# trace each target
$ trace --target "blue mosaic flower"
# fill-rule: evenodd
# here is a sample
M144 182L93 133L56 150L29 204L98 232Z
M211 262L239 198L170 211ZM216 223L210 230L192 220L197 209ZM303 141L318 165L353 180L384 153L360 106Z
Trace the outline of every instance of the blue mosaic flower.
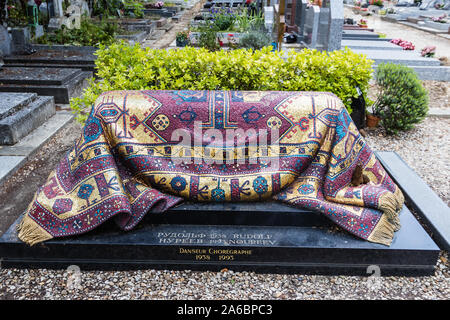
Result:
M78 192L78 197L83 198L81 199L87 200L90 196L91 195L94 188L92 185L88 184L83 184L80 188Z
M225 191L222 189L218 187L211 191L211 196L214 201L224 201L225 199Z
M178 176L174 178L173 178L170 183L173 190L179 192L183 191L186 187L186 179L182 177Z
M304 194L302 195L307 195L313 193L315 191L314 187L310 184L304 184L306 185L302 185L297 189L299 193Z
M268 185L267 181L264 177L260 176L258 176L253 182L253 188L257 194L261 195L268 191Z

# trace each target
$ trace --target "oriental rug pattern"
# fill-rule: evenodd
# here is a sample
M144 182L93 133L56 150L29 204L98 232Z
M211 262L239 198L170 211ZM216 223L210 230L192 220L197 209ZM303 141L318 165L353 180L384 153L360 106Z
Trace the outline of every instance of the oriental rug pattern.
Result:
M164 211L186 199L193 201L260 201L275 199L297 207L319 211L344 229L363 239L389 245L399 227L398 213L403 204L403 196L376 158L356 128L342 102L334 94L313 92L174 91L115 91L102 94L93 106L81 136L38 191L26 212L19 229L19 238L32 245L52 238L86 233L112 217L123 230L131 230L149 212ZM361 174L360 183L354 183L355 173L359 170Z

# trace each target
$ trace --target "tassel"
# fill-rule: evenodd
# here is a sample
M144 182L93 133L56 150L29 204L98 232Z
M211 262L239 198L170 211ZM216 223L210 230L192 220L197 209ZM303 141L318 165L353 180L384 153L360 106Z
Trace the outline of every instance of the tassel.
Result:
M389 247L393 239L396 226L389 220L386 214L383 214L377 225L369 236L367 240L371 242L383 244Z
M397 217L398 219L398 214L402 207L403 207L404 201L404 197L402 193L398 187L394 193L390 192L387 192L383 194L380 198L379 203L379 208L390 220L395 221Z
M17 227L18 235L19 239L28 244L32 246L36 244L54 238L26 214L20 223Z

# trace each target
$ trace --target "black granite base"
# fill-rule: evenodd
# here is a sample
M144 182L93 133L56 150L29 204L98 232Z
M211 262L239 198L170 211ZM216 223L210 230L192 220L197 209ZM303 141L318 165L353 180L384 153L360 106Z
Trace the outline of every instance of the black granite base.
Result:
M405 206L400 215L402 229L397 233L390 247L365 241L337 229L324 217L317 213L297 209L278 203L243 203L237 204L184 204L162 214L149 214L137 228L129 232L119 231L112 221L89 233L78 237L56 239L31 247L17 240L16 229L17 220L0 239L0 255L3 267L34 268L64 268L74 264L83 269L95 269L108 270L153 268L161 269L219 270L223 268L260 272L285 273L367 275L367 267L374 264L380 267L382 275L403 275L416 276L433 274L438 255L439 249Z

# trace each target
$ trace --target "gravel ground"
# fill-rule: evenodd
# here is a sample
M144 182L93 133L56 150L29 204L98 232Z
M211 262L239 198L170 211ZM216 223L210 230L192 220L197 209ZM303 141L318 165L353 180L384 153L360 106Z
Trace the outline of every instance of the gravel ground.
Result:
M432 277L381 277L374 279L370 277L328 276L283 275L271 274L257 274L250 272L234 272L226 269L221 272L164 271L151 270L122 272L80 272L77 278L74 273L66 271L34 270L22 270L10 269L0 270L0 298L7 299L303 299L307 300L330 299L450 299L450 278L447 254L442 254L437 265L436 275Z
M369 131L366 140L373 150L384 151L396 151L406 163L417 172L420 177L449 205L450 205L450 134L450 119L428 117L413 129L407 132L403 132L396 136L386 136L381 128Z

